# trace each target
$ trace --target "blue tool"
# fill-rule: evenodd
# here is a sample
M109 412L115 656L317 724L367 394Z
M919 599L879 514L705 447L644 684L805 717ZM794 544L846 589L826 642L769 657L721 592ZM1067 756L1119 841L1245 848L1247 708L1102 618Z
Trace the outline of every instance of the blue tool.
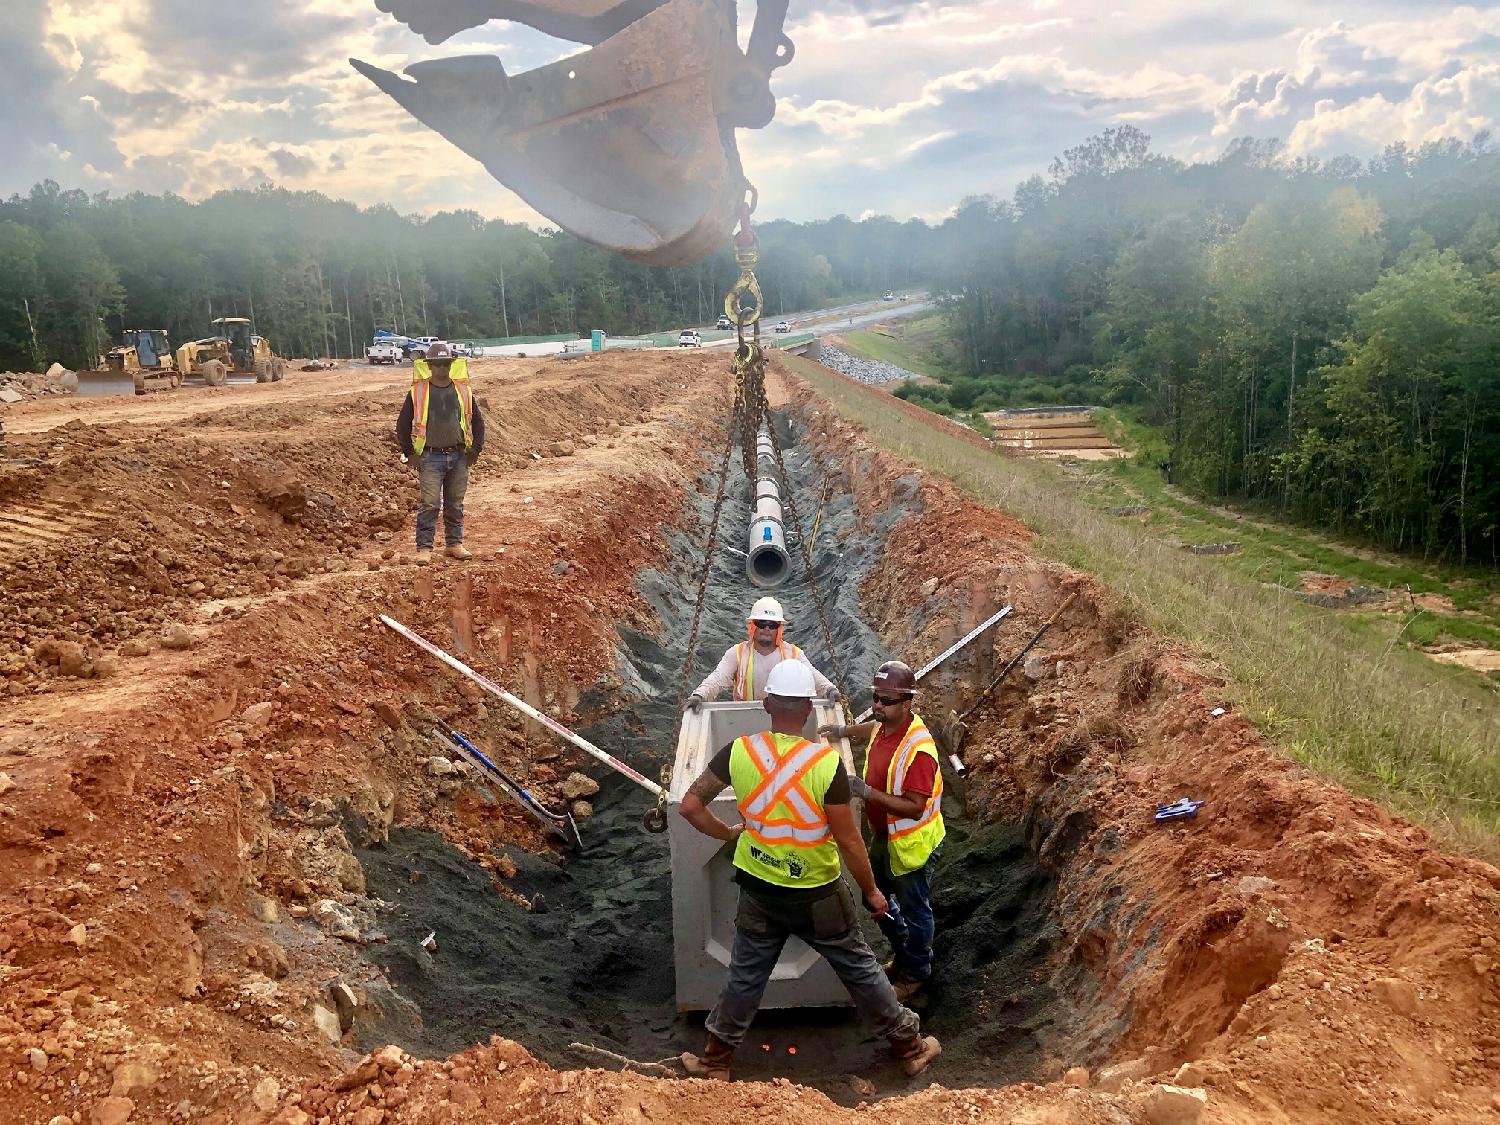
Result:
M439 727L434 732L446 745L477 768L488 783L511 797L544 826L560 835L568 845L581 850L584 845L571 813L551 813L527 790L497 766L463 735L446 723L438 720Z
M1184 796L1173 804L1163 805L1158 805L1154 819L1156 823L1161 823L1171 820L1183 818L1194 818L1205 802L1192 800Z

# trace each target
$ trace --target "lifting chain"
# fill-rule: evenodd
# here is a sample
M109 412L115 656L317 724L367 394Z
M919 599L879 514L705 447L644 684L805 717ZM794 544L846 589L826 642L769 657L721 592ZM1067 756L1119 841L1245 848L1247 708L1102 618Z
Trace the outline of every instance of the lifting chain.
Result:
M740 205L740 229L734 239L734 254L741 274L725 299L725 314L736 324L737 342L734 364L736 384L735 414L742 454L742 463L747 479L756 480L756 452L759 427L767 412L764 384L765 356L760 341L760 324L764 301L755 271L759 256L759 244L750 221L757 198L752 186L751 197Z
M716 546L720 518L727 491L728 472L736 439L741 447L745 476L752 483L759 477L757 461L758 435L763 422L770 437L781 485L783 502L801 551L834 670L834 682L843 697L842 706L848 719L848 699L841 667L813 567L808 543L802 536L791 487L765 394L765 355L760 342L760 321L765 301L755 273L760 249L750 221L758 198L753 187L749 187L749 198L740 204L740 229L734 239L734 250L740 276L724 300L725 314L736 324L737 344L733 367L734 387L732 414L719 464L717 484L679 686L677 709L681 714L688 698L695 650ZM645 825L651 832L665 832L667 795L671 780L670 761L661 770L662 792L655 807L646 814Z

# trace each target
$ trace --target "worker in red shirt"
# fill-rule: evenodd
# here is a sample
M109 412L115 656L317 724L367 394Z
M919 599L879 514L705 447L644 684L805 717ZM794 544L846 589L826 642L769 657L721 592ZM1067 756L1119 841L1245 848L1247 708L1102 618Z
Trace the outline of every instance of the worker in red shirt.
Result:
M854 746L868 738L862 777L850 778L850 793L863 799L873 838L869 853L876 881L891 907L878 921L892 947L893 957L887 968L898 996L903 1002L925 986L932 974L932 945L935 925L931 899L933 872L946 834L941 811L943 784L934 740L915 708L916 678L908 664L889 660L878 669L872 681L872 720L858 725L825 727L820 733L831 738L848 738Z

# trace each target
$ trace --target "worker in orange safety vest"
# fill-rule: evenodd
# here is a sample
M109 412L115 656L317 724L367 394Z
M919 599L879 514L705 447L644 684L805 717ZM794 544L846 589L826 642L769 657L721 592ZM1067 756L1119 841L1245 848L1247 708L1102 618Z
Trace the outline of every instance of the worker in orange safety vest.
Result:
M728 689L731 693L730 698L736 701L758 701L764 698L769 677L773 669L784 661L793 660L804 663L811 669L819 697L835 702L840 698L837 687L812 666L800 648L784 639L785 619L783 607L777 599L767 596L756 601L747 620L749 638L728 648L715 668L694 690L686 702L688 709L697 710L703 702L713 700Z

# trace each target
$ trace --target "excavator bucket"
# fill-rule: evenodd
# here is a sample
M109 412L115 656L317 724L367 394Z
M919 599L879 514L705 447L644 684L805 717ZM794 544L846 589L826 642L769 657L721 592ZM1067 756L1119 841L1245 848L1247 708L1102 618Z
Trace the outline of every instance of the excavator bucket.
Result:
M791 43L780 32L785 0L759 11L748 53L737 48L732 6L721 0L670 0L650 8L650 0L608 6L600 0L547 0L536 4L501 3L507 16L571 38L608 37L588 51L512 77L496 56L467 56L413 64L401 76L351 58L351 64L416 117L482 163L492 175L565 230L603 247L651 264L680 265L698 261L723 245L747 188L734 138L735 126L760 127L774 114L768 74L791 58ZM615 24L641 10L645 13L614 32ZM382 6L402 7L408 0L383 0ZM444 24L428 34L452 34Z

